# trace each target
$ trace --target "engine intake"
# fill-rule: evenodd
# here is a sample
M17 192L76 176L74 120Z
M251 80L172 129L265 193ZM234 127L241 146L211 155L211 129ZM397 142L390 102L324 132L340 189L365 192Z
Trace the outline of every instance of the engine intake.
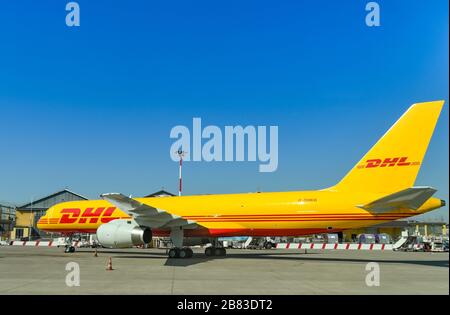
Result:
M100 244L106 247L113 248L128 248L134 246L138 246L146 244L151 242L152 238L152 232L150 228L140 226L130 220L124 220L118 219L102 225L98 228L97 233L97 237Z

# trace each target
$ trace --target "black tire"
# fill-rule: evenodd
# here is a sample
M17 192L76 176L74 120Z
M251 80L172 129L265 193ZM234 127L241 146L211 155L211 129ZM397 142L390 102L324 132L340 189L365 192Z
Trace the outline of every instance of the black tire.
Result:
M273 248L273 244L269 242L267 243L266 243L265 247L268 251L269 250Z
M189 250L188 248L184 248L180 250L179 253L179 258L184 259L184 258L188 258L189 256Z
M74 246L70 246L69 248L69 252L72 253L76 252L75 251L75 247Z
M224 253L225 249L223 248L215 248L214 252L214 256L224 256Z
M169 258L179 258L180 256L180 250L176 248L171 248L168 253Z
M226 249L224 248L220 248L221 252L220 250L220 256L224 257L225 255L226 257Z
M193 250L190 248L185 249L187 250L188 254L187 258L192 258L193 256Z
M207 247L205 250L205 255L208 256L213 256L214 254L214 248L212 247Z

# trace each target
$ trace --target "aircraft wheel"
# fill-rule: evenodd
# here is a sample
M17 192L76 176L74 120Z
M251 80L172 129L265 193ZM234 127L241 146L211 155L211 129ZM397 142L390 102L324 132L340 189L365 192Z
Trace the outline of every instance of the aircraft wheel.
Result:
M224 248L215 248L214 251L214 256L225 256L225 254L226 252Z
M208 256L213 256L214 254L214 248L212 247L207 247L205 250L205 255Z
M66 252L64 253L71 253L75 252L75 247L73 246L66 246L64 251Z
M188 253L187 259L188 258L192 258L193 256L193 250L190 248L186 248L186 250Z
M168 254L169 258L179 258L180 256L180 250L177 248L172 248L170 249Z
M182 248L179 252L179 258L188 258L192 257L192 250L189 248Z

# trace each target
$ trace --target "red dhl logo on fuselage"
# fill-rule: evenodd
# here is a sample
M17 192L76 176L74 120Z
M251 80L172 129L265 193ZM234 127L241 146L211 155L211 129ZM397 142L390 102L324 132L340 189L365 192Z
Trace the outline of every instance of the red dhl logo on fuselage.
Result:
M59 221L60 224L72 224L76 223L81 224L95 224L99 222L103 223L107 223L115 219L117 219L120 217L112 217L112 215L116 209L116 207L101 207L97 208L86 208L82 213L82 210L78 208L66 208L61 210L62 215Z
M418 165L421 163L419 162L408 162L408 157L397 157L393 158L377 159L372 159L366 160L365 164L359 165L358 168L371 168L384 167L405 166L409 166Z

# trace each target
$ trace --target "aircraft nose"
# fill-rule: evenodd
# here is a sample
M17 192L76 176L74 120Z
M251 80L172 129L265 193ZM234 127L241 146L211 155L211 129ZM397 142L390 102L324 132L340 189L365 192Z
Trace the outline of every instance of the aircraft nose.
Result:
M48 211L46 211L46 213L41 217L39 219L36 225L38 229L43 230L45 230L45 228L50 222L49 223L50 218L48 214Z
M36 224L38 229L41 230L42 230L44 226L43 225L45 220L47 220L43 217L42 217L38 220L37 224Z

